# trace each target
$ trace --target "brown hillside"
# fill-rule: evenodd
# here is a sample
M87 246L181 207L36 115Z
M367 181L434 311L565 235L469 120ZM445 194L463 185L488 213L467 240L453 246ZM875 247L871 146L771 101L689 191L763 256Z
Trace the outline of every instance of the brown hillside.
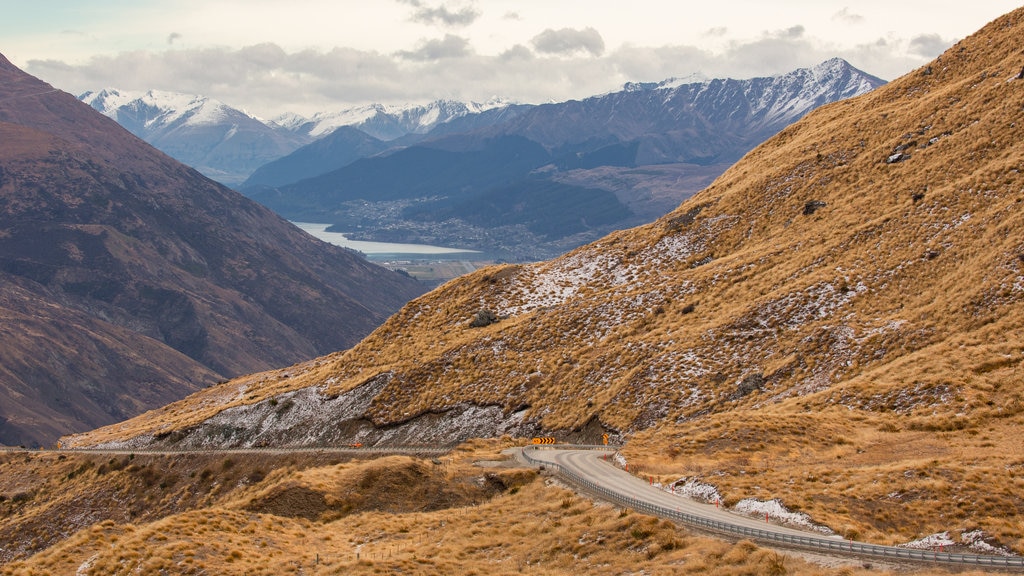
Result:
M265 454L102 455L0 452L0 574L7 576L91 574L273 575L288 574L621 574L625 573L742 575L746 574L841 575L891 573L860 569L861 561L829 568L807 564L797 554L764 550L747 541L729 543L694 534L662 520L580 498L536 472L497 461L498 441L465 445L436 461L399 457L341 462L338 456L312 453L281 455Z
M220 379L296 362L352 346L422 289L415 281L371 264L348 251L316 241L262 207L160 153L74 97L20 71L0 55L0 333L0 444L51 445L60 435L114 422L182 397Z
M1024 10L1017 10L991 23L926 66L865 96L820 108L749 154L708 188L653 225L617 233L548 263L481 270L415 300L352 350L279 374L250 377L122 425L71 439L83 445L176 429L184 436L229 405L252 404L289 390L320 385L328 397L370 382L386 382L363 413L378 425L410 422L417 416L471 404L500 406L504 419L517 418L566 436L595 422L626 443L625 454L632 462L668 479L694 474L716 484L731 503L743 497L779 498L847 536L890 542L944 530L982 528L1023 553L1019 515L1024 512L1024 452L1018 434L1024 419L1024 390L1020 365L1024 357L1024 78ZM492 310L501 320L484 328L469 323L479 310Z

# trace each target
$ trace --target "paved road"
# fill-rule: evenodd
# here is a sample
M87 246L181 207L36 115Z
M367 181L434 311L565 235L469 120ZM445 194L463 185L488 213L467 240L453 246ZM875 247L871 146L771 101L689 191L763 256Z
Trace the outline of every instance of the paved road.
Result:
M895 562L981 568L1024 572L1024 558L941 552L853 542L812 532L771 524L761 519L738 515L664 491L614 466L607 459L615 452L591 447L565 447L543 448L515 449L516 456L532 464L547 464L572 483L603 498L638 510L710 531L781 547L814 551L832 556L870 558Z
M814 535L825 538L824 534L766 523L763 517L757 518L736 514L720 508L713 504L705 504L683 496L674 494L653 486L643 480L624 471L605 458L612 458L614 451L594 450L550 450L534 450L530 455L533 459L553 463L591 480L603 488L646 501L651 504L682 513L694 514L708 519L750 528L767 529L781 533L803 536ZM842 537L834 536L835 540L842 541Z

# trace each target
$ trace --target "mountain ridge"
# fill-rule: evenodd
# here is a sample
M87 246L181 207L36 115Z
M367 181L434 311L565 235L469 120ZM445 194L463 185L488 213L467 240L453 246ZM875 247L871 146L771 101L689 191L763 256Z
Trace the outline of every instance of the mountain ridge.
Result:
M515 111L506 118L462 133L438 130L419 141L368 157L348 153L345 166L289 184L242 188L246 194L292 220L330 223L360 239L425 243L481 250L507 261L528 261L552 257L616 229L648 222L665 213L749 149L819 104L869 89L883 82L838 59L775 77L740 80L721 79L642 90L627 89L583 100L541 105ZM544 214L546 218L524 217L501 223L507 205L515 205L520 215ZM633 188L628 170L645 169L646 181ZM284 164L320 147L301 149L274 164ZM378 201L382 205L368 221L364 214L372 211ZM660 184L654 193L649 189L653 180ZM397 215L393 203L401 202Z
M28 75L0 57L0 301L5 322L4 366L0 380L0 441L8 445L51 443L59 433L89 428L164 403L229 376L287 363L350 346L407 300L423 291L414 280L382 269L345 250L316 241L262 207L159 152L74 97Z
M114 89L105 89L98 92L84 92L79 99L162 151L213 179L228 185L238 185L256 168L289 153L311 141L309 137L261 119L211 98L165 91L127 92Z

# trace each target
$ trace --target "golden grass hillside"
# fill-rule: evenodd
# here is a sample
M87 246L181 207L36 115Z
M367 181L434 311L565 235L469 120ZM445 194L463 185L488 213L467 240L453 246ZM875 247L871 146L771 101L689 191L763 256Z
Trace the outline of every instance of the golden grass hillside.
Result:
M731 543L700 536L655 518L583 499L531 469L499 466L501 441L464 444L437 462L401 457L333 462L330 457L311 455L194 455L121 457L19 453L0 455L0 523L3 527L0 572L6 576L57 574L215 574L234 575L328 574L619 574L639 571L655 574L879 574L854 560L826 568L808 563L797 554L761 549L747 541ZM113 498L120 506L97 505L105 497Z
M616 233L548 263L483 269L413 301L355 348L304 365L234 381L137 419L67 440L81 446L194 426L230 406L255 403L291 390L317 385L327 395L345 392L384 374L387 382L364 413L379 426L466 404L499 406L559 435L595 422L624 443L626 458L665 477L698 476L718 486L728 500L776 497L845 535L881 542L904 541L939 531L969 532L980 528L1002 545L1024 553L1020 516L1024 511L1024 453L1018 436L1024 420L1024 176L1024 78L1024 10L1016 10L960 42L930 64L865 96L820 108L749 154L706 189L654 224ZM495 312L500 321L474 329L469 322L481 309Z

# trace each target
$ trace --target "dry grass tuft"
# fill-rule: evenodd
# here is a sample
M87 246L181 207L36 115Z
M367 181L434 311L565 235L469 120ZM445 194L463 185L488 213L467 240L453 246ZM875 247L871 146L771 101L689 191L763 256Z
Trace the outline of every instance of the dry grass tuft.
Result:
M23 531L32 517L63 534L53 542L0 561L0 574L21 576L48 574L236 574L240 575L409 573L414 574L558 574L573 573L618 574L625 572L672 573L761 574L774 563L785 567L787 574L831 574L836 570L816 567L791 556L781 560L747 541L734 544L692 535L664 520L624 511L577 496L528 469L477 467L475 461L500 459L498 442L485 442L454 452L439 464L402 457L336 463L265 457L259 464L270 471L260 483L235 485L216 496L131 521L110 519L78 525L58 512L60 498L26 501L7 521ZM358 488L365 502L380 502L381 509L361 508L336 518L324 513L313 519L302 513L307 499L297 498L299 510L273 509L273 495L315 492L328 502L369 479ZM28 478L75 468L92 458L73 455L62 461L42 455L25 460L4 455L4 478ZM109 475L98 478L88 471L64 488L67 501L75 501L108 488ZM447 493L466 493L466 499L446 507L438 504L411 505L408 492L432 493L441 478ZM161 495L156 485L137 492L125 491L118 496L126 505L152 501ZM490 473L498 474L519 489L480 491ZM173 467L195 470L213 464L184 458ZM252 465L245 457L233 457L232 471ZM182 482L201 492L204 481L196 477ZM382 509L403 500L401 511ZM134 459L149 467L148 456Z

